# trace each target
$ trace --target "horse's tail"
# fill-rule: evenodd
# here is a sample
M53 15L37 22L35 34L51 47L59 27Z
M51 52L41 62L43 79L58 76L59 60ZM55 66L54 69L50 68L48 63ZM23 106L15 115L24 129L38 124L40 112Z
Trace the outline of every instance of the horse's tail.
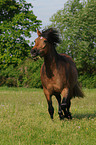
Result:
M75 97L79 97L83 98L84 97L84 93L83 92L81 89L80 84L79 86L79 82L76 82L78 83L74 86L73 91L73 96Z

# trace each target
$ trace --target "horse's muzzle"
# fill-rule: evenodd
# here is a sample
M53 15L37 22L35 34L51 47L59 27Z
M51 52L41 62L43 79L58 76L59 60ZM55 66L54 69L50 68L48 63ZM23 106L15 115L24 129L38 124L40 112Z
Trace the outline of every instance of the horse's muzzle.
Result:
M36 58L36 56L37 56L41 53L36 49L31 49L31 54L32 58Z

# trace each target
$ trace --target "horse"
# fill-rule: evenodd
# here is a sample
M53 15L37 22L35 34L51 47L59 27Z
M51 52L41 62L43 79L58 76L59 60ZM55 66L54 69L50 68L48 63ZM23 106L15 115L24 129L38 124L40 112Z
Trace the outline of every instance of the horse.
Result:
M71 100L74 97L84 97L84 95L78 82L78 75L76 66L73 60L69 55L65 54L61 54L57 53L56 49L56 45L60 43L60 40L59 35L57 30L53 28L48 28L50 29L43 30L42 33L38 30L37 31L38 36L35 40L35 44L31 50L31 54L33 59L37 58L38 55L44 58L44 63L42 64L40 73L41 77L41 81L44 93L46 97L48 105L48 111L50 115L51 119L53 119L54 109L53 105L52 104L52 96L54 95L56 98L58 102L58 112L60 120L65 118L70 119L72 119L72 116L70 112Z

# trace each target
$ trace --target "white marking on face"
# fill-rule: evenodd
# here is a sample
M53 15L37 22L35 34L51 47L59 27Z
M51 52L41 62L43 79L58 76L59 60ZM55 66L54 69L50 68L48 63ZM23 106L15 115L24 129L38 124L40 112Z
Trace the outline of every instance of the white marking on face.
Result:
M41 39L43 39L42 35L40 38Z

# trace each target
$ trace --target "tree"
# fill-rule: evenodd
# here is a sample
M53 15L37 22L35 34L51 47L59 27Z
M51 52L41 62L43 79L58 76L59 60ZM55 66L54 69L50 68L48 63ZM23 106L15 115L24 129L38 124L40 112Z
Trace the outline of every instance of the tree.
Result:
M34 14L32 10L33 7L32 6L30 3L26 3L26 1L24 0L19 0L18 2L15 0L0 0L0 65L1 63L0 68L5 68L9 65L12 64L16 65L15 66L23 61L29 55L30 51L30 47L27 40L26 41L25 37L31 37L31 32L35 32L38 27L40 26L41 22L40 20L37 20L37 18Z
M76 24L78 28L78 33L76 37L77 39L78 48L77 53L78 51L77 56L77 60L76 58L77 66L78 64L80 71L81 69L83 73L87 71L87 73L93 74L91 73L94 73L95 75L96 71L96 1L94 0L89 0L86 5L82 10L82 13L80 10L80 13L78 15L78 21L77 19Z
M96 1L94 0L89 0L86 2L82 2L79 0L70 0L65 4L64 9L59 11L54 15L51 18L52 26L56 27L59 31L61 35L61 38L62 42L58 47L59 52L61 52L69 54L75 61L77 65L78 71L79 69L80 74L88 73L90 74L95 73L96 69Z

